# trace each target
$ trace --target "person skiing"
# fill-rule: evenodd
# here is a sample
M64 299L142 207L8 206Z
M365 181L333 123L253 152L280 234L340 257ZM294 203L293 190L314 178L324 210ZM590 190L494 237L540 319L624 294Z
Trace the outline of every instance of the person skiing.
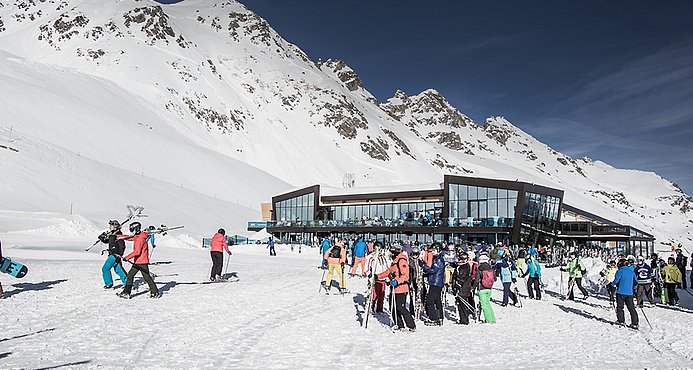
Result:
M156 247L155 240L155 236L153 233L156 229L156 227L152 225L151 224L148 228L149 236L147 240L148 245L149 249L149 257L151 261L153 253L153 252Z
M344 278L343 269L346 262L346 249L344 246L343 242L336 242L334 246L331 247L325 252L324 257L328 264L328 274L326 280L323 284L327 294L330 291L332 279L335 273L338 275L339 281L339 289L340 293L346 293L346 284Z
M129 299L135 275L140 272L142 276L149 286L151 298L159 298L160 296L157 286L149 274L149 259L147 239L148 233L142 231L140 222L135 221L129 225L129 229L132 235L126 236L125 235L118 237L124 240L133 240L133 251L122 259L132 263L130 271L128 272L125 286L122 292L118 294L119 297Z
M499 249L497 254L500 259L494 264L494 268L500 277L504 287L503 294L503 300L501 306L506 307L509 301L509 297L513 301L512 305L516 305L518 299L515 293L511 289L511 285L516 282L517 274L517 269L514 261L510 260L504 249Z
M679 248L676 249L676 265L680 271L681 275L681 281L678 287L682 287L685 291L687 288L686 270L687 262L687 258L682 252L681 246L679 243Z
M275 243L272 237L270 237L268 243L267 247L269 248L269 255L272 256L276 256L275 245Z
M330 238L325 237L322 242L321 244L320 251L320 256L324 256L326 252L330 249L332 245L329 239ZM322 258L322 263L321 268L323 269L327 269L328 265L327 264L327 260L324 258Z
M113 287L113 281L111 272L111 268L115 271L124 287L127 281L127 277L122 265L121 260L126 248L125 241L118 237L122 235L120 222L116 220L109 220L109 231L101 234L98 238L103 243L108 244L108 257L102 267L102 275L104 283L104 289L109 289Z
M477 272L476 279L479 289L478 293L480 306L483 313L485 323L495 323L496 321L495 315L490 304L490 300L492 292L492 288L495 281L495 277L493 269L489 263L489 258L487 254L480 254L478 258L479 260L479 264Z
M620 259L619 264L619 268L611 285L617 287L616 296L616 304L617 324L625 326L624 305L628 308L631 320L631 323L629 327L637 330L639 322L637 312L633 303L634 288L638 286L637 275L631 270L626 261Z
M540 285L541 275L541 267L539 262L537 258L538 253L535 248L531 248L528 252L525 267L526 271L522 277L529 276L527 283L527 288L529 299L535 299L535 293L537 300L541 300L541 289Z
M394 299L395 309L393 313L393 320L396 324L398 330L404 330L406 323L406 328L413 333L417 329L412 316L406 307L407 296L409 288L408 284L409 278L409 272L408 259L406 253L403 253L401 245L397 244L393 244L390 248L390 252L392 259L391 266L385 271L377 275L377 279L383 279L390 278L389 284L394 293L394 297L390 298Z
M611 260L604 270L599 273L602 278L603 282L601 286L606 286L609 297L609 301L613 306L615 303L615 297L616 287L610 284L614 281L616 273L618 269L615 261Z
M358 241L354 246L354 250L353 252L355 261L352 267L350 274L352 277L356 274L357 266L360 265L361 267L361 275L365 277L366 275L365 270L366 260L366 256L368 252L368 247L366 243L360 237Z
M224 229L220 228L216 234L213 237L210 244L210 253L213 264L210 277L210 281L215 282L223 281L221 276L223 263L223 251L225 250L230 257L231 253L226 238Z
M582 285L582 277L586 272L586 268L584 264L578 259L575 251L569 252L569 258L570 260L567 268L561 268L560 271L567 271L569 274L569 282L568 280L569 291L568 300L574 300L573 289L577 284L578 289L584 294L583 299L586 300L589 296L588 292Z
M638 262L636 266L634 271L636 275L637 281L637 304L639 308L642 308L644 304L643 295L644 293L647 298L650 304L654 306L655 302L653 294L652 284L653 280L653 272L650 266L646 264L643 256L638 256Z
M472 266L469 262L469 257L467 253L463 251L458 254L459 263L454 270L452 279L453 283L453 292L458 310L458 324L469 325L469 315L474 314L475 303L473 297L473 292L476 286L475 276L472 272Z
M675 257L671 256L668 259L668 264L663 268L662 273L664 276L665 281L664 285L667 290L668 298L668 305L674 305L678 304L679 298L676 291L676 287L681 284L682 278L681 272L675 262L676 261Z
M445 271L446 267L445 258L445 253L440 253L434 257L431 267L422 262L421 266L424 272L428 273L429 289L427 293L426 302L427 312L429 320L425 322L425 325L443 325L443 315L442 292L445 282Z

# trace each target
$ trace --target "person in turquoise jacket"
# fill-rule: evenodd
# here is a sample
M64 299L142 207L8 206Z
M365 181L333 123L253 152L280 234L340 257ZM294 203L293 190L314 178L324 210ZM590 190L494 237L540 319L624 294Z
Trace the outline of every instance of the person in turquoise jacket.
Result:
M631 328L637 329L639 322L637 312L633 300L634 291L638 285L637 276L630 268L625 260L621 259L618 264L619 268L617 272L614 280L610 285L617 287L616 296L616 304L617 322L621 325L625 325L624 309L624 305L627 307L631 318Z
M330 238L324 238L322 244L321 243L320 253L321 257L330 249L332 245L329 239ZM327 269L327 262L328 261L323 258L321 267L324 269Z
M536 294L536 299L541 300L540 278L541 280L541 267L539 262L535 256L528 257L526 262L527 270L523 277L528 276L527 284L527 288L528 294L530 299L535 299L535 292Z

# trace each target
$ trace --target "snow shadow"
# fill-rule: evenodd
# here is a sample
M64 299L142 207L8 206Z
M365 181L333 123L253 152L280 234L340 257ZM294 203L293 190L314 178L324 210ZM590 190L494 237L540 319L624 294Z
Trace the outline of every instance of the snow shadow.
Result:
M45 290L52 289L54 285L67 281L67 279L59 279L61 280L56 280L37 283L21 283L13 284L12 286L17 289L7 292L5 292L5 297L8 298L13 296L17 294L29 291L40 291Z
M353 297L354 307L356 314L356 319L362 327L365 325L365 315L367 307L367 297L362 293L358 293ZM392 324L391 314L387 311L385 311L388 308L384 307L384 311L377 313L372 310L369 314L369 323L374 318L382 325L389 328ZM385 298L384 306L388 306L389 302L388 298ZM375 305L371 306L371 310L375 309Z
M612 325L613 321L610 321L601 317L599 317L591 313L581 309L573 308L558 304L554 303L554 305L566 313L570 313L574 314L593 320L601 322ZM615 322L615 312L614 314L614 320Z
M674 311L676 311L684 313L693 314L693 310L690 310L686 308L678 306L674 306L659 304L657 304L656 308L660 309L664 309Z
M7 352L5 353L0 353L0 359L2 359L7 357L13 353L11 352Z
M34 335L38 334L55 330L57 328L48 328L50 329L45 329L37 331L32 333L24 334L8 338L0 339L0 343L3 342L11 340L18 339Z
M40 368L35 369L37 370L44 370L62 368L70 368L75 366L82 365L90 364L93 360L84 360L86 361L81 361L68 363L52 366Z
M239 279L237 272L229 272L231 273L226 273L222 275L222 278L226 280L233 278L235 279Z
M159 262L154 262L148 264L150 265L166 265L171 264L174 262L172 261L157 261Z
M356 318L358 323L362 326L364 325L364 319L363 315L366 311L367 307L366 306L366 298L362 293L358 293L353 297L354 307L354 308L356 312ZM363 310L359 309L363 306Z

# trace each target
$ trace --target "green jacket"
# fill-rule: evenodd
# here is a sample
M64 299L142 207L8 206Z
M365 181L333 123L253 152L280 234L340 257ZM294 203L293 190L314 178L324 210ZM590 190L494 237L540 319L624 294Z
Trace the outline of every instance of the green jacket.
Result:
M571 278L582 278L582 270L586 268L582 261L581 261L577 258L569 262L567 269Z

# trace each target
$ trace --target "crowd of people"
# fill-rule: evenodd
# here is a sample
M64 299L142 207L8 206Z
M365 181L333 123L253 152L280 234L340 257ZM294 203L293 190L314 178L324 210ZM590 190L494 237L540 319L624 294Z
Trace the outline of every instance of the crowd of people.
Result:
M446 315L458 324L467 325L472 321L483 323L495 323L496 319L491 302L492 289L497 281L502 285L503 296L499 306L521 306L521 298L517 285L518 279L524 279L528 298L539 300L546 299L538 249L530 245L512 249L502 245L435 243L420 245L416 243L398 242L386 246L379 242L356 240L332 240L325 238L319 247L323 262L322 268L328 271L327 278L321 282L321 289L330 294L334 277L339 281L338 293L348 293L345 277L347 264L351 266L349 277L368 277L368 313L383 313L387 289L390 288L389 303L393 329L415 332L417 320L429 326L444 325L448 295L454 297L455 313ZM653 308L658 298L661 304L677 305L679 299L675 289L686 289L685 278L686 258L679 249L676 256L670 256L666 263L655 254L649 264L644 257L619 256L610 261L602 272L597 294L604 290L616 313L616 324L625 326L625 308L630 313L630 328L637 329L640 323L636 308L643 308L646 299ZM588 299L591 295L583 285L583 279L588 272L585 264L574 250L560 269L562 278L565 271L569 277L563 299L575 300L575 291L582 293L581 299Z

